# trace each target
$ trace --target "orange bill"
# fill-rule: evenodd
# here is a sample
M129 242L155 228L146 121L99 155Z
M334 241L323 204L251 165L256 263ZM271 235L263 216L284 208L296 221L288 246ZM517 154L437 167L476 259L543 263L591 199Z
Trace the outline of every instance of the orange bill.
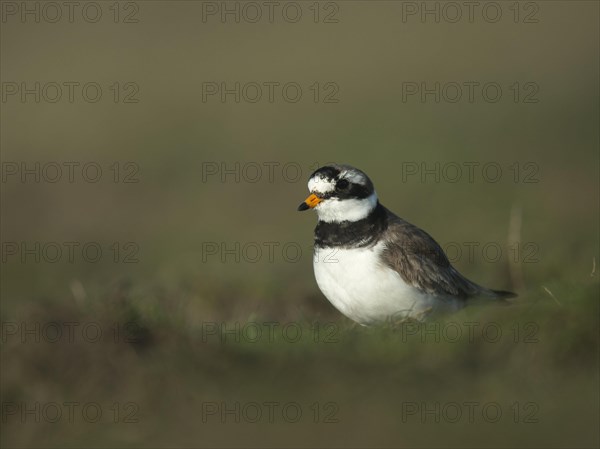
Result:
M314 194L312 194L298 207L298 211L302 211L314 208L316 206L323 200Z

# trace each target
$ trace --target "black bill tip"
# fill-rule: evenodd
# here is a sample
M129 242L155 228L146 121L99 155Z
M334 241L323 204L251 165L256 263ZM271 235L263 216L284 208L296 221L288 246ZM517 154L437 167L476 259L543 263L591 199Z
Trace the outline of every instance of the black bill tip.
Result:
M309 209L310 208L308 204L305 202L303 202L298 206L297 211L304 211Z

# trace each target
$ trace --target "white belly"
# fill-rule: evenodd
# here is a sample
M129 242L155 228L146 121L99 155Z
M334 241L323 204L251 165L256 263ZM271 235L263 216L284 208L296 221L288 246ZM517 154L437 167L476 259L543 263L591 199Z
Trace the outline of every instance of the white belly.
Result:
M351 319L365 325L408 317L421 319L428 311L446 303L439 298L422 292L404 282L398 273L379 262L379 255L384 246L380 243L370 248L348 249L337 249L333 248L315 249L313 265L317 283L321 291L339 311Z

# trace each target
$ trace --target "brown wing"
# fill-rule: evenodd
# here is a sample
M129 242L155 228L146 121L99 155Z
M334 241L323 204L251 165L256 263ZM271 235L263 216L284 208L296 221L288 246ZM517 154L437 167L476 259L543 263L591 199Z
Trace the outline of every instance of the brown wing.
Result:
M450 263L443 250L433 238L424 231L394 215L388 211L390 219L383 237L387 242L382 256L388 266L397 271L405 282L430 294L455 297L463 299L477 295L496 296L494 292L478 285L461 275Z

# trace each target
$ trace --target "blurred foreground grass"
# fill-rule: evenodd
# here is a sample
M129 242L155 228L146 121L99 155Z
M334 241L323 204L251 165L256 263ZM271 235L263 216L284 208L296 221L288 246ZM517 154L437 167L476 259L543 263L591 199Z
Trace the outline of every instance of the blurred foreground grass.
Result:
M593 279L579 286L553 285L554 299L545 292L529 294L510 306L474 305L444 319L426 325L409 322L378 328L364 328L342 319L320 297L308 302L318 320L278 321L254 313L245 320L228 322L224 313L202 321L184 292L175 295L156 292L143 303L129 282L118 282L101 292L101 298L73 297L59 303L52 301L24 304L4 316L2 392L4 404L65 403L97 403L104 413L97 423L86 422L77 408L72 424L64 417L58 422L34 422L34 415L3 414L3 447L296 447L468 447L594 447L598 445L598 281ZM52 328L39 340L5 325L23 323L79 323L71 340L65 335L54 344ZM293 402L303 412L297 422L286 422L284 416L282 406ZM266 404L276 404L271 422ZM81 331L95 323L87 339ZM115 419L114 403L118 403L120 414ZM466 404L473 404L472 422ZM103 335L97 339L95 329L102 329Z

